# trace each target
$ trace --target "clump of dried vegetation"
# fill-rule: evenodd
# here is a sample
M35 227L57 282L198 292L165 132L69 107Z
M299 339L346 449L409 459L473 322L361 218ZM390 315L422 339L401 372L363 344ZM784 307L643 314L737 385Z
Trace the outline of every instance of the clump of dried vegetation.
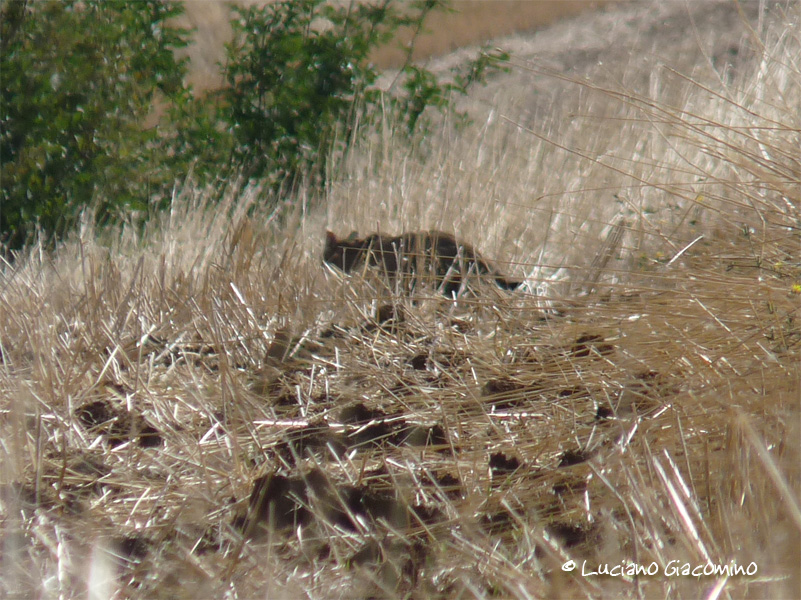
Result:
M734 72L659 70L645 91L593 82L562 82L535 63L518 62L517 73L534 71L574 91L574 102L538 124L516 117L510 102L469 131L428 141L427 155L379 139L351 156L346 177L331 187L324 209L303 202L267 215L254 188L231 192L221 205L211 205L204 190L184 187L169 214L144 226L97 234L89 222L53 254L35 246L3 269L0 302L2 596L227 597L790 597L798 595L801 527L799 431L801 126L801 47L797 10L761 35L746 31L742 44L753 55ZM324 268L320 259L326 225L339 233L438 228L456 232L511 275L528 278L525 292L508 293L480 283L455 301L419 288L410 295L387 288L380 274L344 275ZM680 576L668 569L709 564L759 566L753 575ZM589 576L581 574L631 563L659 570L651 575Z

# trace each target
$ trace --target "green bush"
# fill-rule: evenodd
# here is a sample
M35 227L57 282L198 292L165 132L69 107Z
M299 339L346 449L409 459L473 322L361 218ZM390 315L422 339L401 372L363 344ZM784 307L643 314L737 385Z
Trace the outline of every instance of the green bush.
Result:
M453 94L466 94L469 86L484 79L488 69L497 67L505 55L484 53L461 74L456 72L446 81L409 62L401 69L399 94L384 93L375 86L380 72L368 61L371 53L394 38L399 28L407 27L419 33L425 18L431 11L446 9L447 3L440 0L409 2L382 1L376 4L348 3L330 4L323 0L288 0L259 7L235 8L234 39L227 49L226 88L223 93L221 119L228 123L234 139L232 158L247 178L267 179L280 186L292 185L300 177L319 181L328 175L328 158L352 144L360 132L373 126L383 118L404 127L407 133L425 132L430 123L425 118L429 107L443 111L451 109Z
M59 234L72 224L79 210L95 196L102 202L98 207L101 220L124 208L144 206L148 191L164 184L169 175L158 165L166 151L157 128L142 127L158 91L164 98L183 93L184 62L176 60L173 50L186 44L188 32L168 26L166 21L182 12L182 5L155 1L121 2L100 0L33 2L10 0L2 6L2 55L0 62L2 77L2 131L0 135L0 160L2 164L2 190L0 198L0 230L4 244L18 248L37 222L48 232Z

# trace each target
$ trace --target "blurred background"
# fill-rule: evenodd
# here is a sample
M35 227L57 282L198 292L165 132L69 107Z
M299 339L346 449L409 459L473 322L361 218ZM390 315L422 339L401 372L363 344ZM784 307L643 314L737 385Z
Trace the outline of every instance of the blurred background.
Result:
M455 0L452 4L453 12L431 12L425 24L426 31L415 42L413 59L420 60L450 52L460 47L483 43L496 37L534 30L580 13L615 3L611 0ZM194 44L183 51L191 59L189 81L197 91L219 88L222 82L220 66L224 56L224 44L231 40L232 32L230 24L232 4L244 6L268 4L263 0L231 2L219 0L186 2L186 13L176 20L176 24L195 29ZM375 53L374 63L381 68L395 68L401 66L407 54L403 46L414 36L411 31L400 32L397 40Z

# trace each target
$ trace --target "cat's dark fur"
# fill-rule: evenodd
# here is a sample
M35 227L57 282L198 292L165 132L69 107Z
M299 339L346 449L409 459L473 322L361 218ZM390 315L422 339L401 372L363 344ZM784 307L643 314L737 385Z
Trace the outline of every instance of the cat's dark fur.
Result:
M396 236L372 234L360 239L354 231L348 238L338 238L332 232L326 232L326 242L323 257L324 262L347 273L364 266L377 267L392 283L401 277L413 286L418 279L427 277L432 279L438 289L448 296L455 294L461 289L463 276L474 275L489 277L502 289L515 290L522 282L506 279L468 244L458 241L450 234L435 230L419 232L411 232Z

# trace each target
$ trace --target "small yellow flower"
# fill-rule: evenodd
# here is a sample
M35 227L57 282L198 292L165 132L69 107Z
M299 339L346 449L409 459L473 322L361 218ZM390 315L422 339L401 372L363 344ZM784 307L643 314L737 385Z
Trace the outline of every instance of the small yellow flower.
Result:
M801 283L796 283L791 286L791 293L796 294L801 294Z

